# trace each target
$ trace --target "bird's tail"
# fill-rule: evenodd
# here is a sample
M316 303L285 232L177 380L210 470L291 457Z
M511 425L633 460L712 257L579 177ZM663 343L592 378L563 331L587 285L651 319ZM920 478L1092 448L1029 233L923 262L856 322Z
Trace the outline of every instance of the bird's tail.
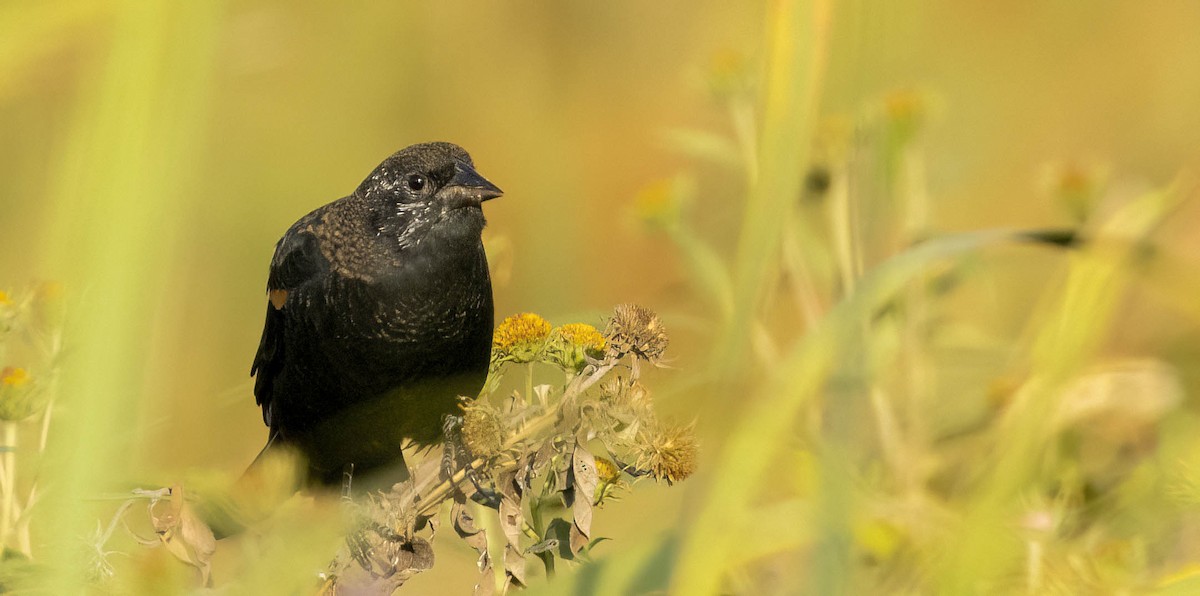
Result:
M218 539L238 534L255 523L265 519L300 488L303 475L303 468L299 456L277 433L272 431L265 446L238 479L233 482L228 491L205 499L201 514Z

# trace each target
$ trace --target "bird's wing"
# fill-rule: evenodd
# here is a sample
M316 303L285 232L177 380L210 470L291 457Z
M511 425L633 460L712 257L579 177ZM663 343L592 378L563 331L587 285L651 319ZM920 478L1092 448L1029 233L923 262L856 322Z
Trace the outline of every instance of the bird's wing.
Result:
M286 362L284 335L289 319L286 309L298 307L295 293L298 288L328 272L329 264L321 252L316 239L306 228L311 215L294 225L278 243L271 263L267 286L268 301L262 338L251 369L251 375L255 377L254 392L257 404L261 406L265 424L272 426L272 411L274 399L275 382Z

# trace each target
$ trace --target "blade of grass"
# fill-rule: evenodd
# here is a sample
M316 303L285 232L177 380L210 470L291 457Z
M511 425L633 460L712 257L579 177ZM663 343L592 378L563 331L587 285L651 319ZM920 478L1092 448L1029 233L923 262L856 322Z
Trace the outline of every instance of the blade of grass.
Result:
M1060 387L1094 357L1108 333L1129 280L1138 265L1137 256L1143 241L1178 203L1178 192L1153 192L1130 203L1113 215L1084 251L1072 255L1065 286L1057 298L1058 306L1045 321L1036 321L1037 328L1032 345L1032 381L1005 413L999 430L994 465L968 507L964 525L971 530L958 535L949 549L941 586L945 593L969 593L1011 571L1009 564L1020 562L1020 543L1012 529L1023 492L1035 489L1038 469L1052 445L1054 419L1060 403Z
M734 310L716 354L718 368L728 374L740 368L763 294L777 262L784 216L799 196L803 174L807 166L827 52L832 5L828 0L776 0L768 10L769 53L762 106L761 136L758 143L756 175L751 181L742 223L734 270ZM806 239L802 244L816 241L799 226Z
M700 510L683 541L672 584L672 592L680 594L708 594L717 592L724 572L737 544L728 538L728 528L742 525L752 499L763 482L780 447L789 443L800 409L819 394L834 363L844 357L862 325L929 265L947 259L958 258L988 245L1025 241L1018 233L1006 230L988 230L932 240L894 257L868 272L857 286L858 290L837 306L785 356L763 394L748 405L746 413L737 424L712 467L714 481Z
M89 563L79 557L81 537L95 522L96 509L80 506L80 499L102 492L104 486L121 480L129 464L153 313L164 297L165 273L170 270L177 221L168 207L185 199L200 160L198 136L208 107L203 92L214 62L221 2L182 4L160 1L141 1L116 4L109 46L97 62L99 68L86 79L51 197L53 219L41 270L65 281L82 299L68 335L72 348L64 364L61 385L63 399L47 449L46 485L50 487L36 533L47 538L47 562L55 566L52 593L78 593Z

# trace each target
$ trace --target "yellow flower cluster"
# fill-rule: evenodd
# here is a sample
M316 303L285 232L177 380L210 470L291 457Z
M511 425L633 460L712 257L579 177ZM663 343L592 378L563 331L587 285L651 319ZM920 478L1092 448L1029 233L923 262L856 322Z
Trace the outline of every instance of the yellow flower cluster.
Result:
M603 357L607 346L607 339L594 326L582 323L573 323L554 328L542 317L534 313L520 313L506 318L497 326L493 338L493 364L508 362L523 363L542 361L558 365L567 370L579 371L592 359Z
M558 328L558 333L566 342L575 347L586 350L596 356L603 354L606 344L605 338L594 326L582 323L565 324Z
M581 323L573 323L560 326L553 331L551 340L548 344L546 354L546 360L571 371L580 371L587 363L589 358L603 357L607 343L603 335L592 325Z
M551 325L542 317L533 313L520 313L506 318L498 325L494 333L493 342L494 359L523 363L535 361L540 354L551 331Z

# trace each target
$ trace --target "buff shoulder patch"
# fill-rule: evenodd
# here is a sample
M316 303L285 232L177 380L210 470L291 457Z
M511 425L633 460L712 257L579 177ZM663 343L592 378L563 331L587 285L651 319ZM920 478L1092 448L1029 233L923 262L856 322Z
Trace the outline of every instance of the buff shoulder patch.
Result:
M281 310L286 302L289 294L287 290L278 289L269 291L269 300L272 306L277 310Z

